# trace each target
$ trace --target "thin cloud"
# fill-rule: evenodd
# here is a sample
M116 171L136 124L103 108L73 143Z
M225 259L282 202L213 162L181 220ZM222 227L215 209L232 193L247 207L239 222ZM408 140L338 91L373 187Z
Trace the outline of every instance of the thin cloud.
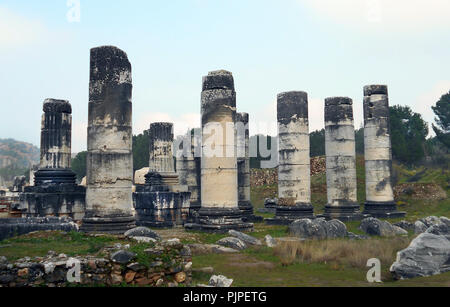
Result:
M450 1L446 0L346 0L298 0L299 3L321 15L340 23L349 25L358 29L372 27L373 29L403 31L419 30L440 28L444 26L449 27L450 23L448 16L450 9Z
M41 41L44 36L46 36L47 31L44 25L39 21L26 18L4 7L0 7L0 42L1 50L8 50L22 47Z

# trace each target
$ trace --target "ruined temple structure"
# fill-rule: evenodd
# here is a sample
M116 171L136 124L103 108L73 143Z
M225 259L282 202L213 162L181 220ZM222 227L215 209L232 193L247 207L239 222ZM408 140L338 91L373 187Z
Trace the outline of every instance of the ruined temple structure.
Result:
M253 229L253 224L244 222L242 213L238 205L238 181L237 158L237 136L235 128L236 120L236 95L233 76L230 72L221 70L209 73L203 80L201 99L202 121L202 147L201 190L201 207L196 223L185 224L186 229L191 229L212 232L226 232L231 229L238 230L249 230Z
M132 188L133 178L132 135L132 82L131 65L125 52L111 45L91 49L89 97L87 175L86 211L81 230L87 232L117 233L122 234L126 231L136 226L133 205Z
M134 200L138 225L150 227L171 227L182 225L187 221L190 214L190 198L191 194L188 190L188 185L179 185L179 177L175 170L175 164L173 152L174 131L172 123L154 123L150 125L149 172L146 176L146 185L136 185L136 191L134 194Z
M357 201L356 153L355 142L355 134L353 112L353 103L352 99L345 97L333 97L325 99L325 136L326 158L327 187L328 203L325 209L325 217L328 219L338 219L342 221L346 221L359 220L363 217L360 211L360 207Z
M20 196L20 208L26 217L43 217L50 216L63 217L67 216L72 218L76 221L80 221L83 217L85 212L85 188L76 184L76 175L71 169L71 147L72 111L70 103L64 100L46 99L43 106L44 113L42 117L41 136L41 149L40 166L34 177L34 186L29 186L24 188L24 192Z
M238 205L243 214L243 220L246 222L262 222L264 218L254 215L254 209L251 200L250 172L250 168L249 129L249 113L237 113L236 116L237 147L238 179Z
M185 141L182 145L183 147L178 149L182 152L177 155L176 164L176 170L179 176L180 185L187 185L188 189L191 194L190 201L190 208L189 219L191 222L195 221L195 217L198 213L201 207L201 129L197 128L198 129L192 129L185 137Z
M394 194L392 184L392 153L390 131L388 89L386 85L369 85L364 88L364 111L365 127L364 131L365 149L366 181L366 201L364 214L368 214L377 218L394 218L403 217L406 213L397 211L397 206L394 199Z
M289 224L298 219L307 218L314 218L314 211L311 201L310 146L308 106L308 93L297 91L282 93L278 95L278 119L279 141L279 165L278 169L279 183L278 190L279 196L275 219L266 219L267 224L279 224L284 225Z

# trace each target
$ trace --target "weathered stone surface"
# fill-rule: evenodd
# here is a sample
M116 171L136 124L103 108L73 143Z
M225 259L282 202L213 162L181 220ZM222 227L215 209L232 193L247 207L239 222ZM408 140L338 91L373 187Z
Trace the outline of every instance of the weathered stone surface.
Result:
M387 86L383 85L369 85L364 88L364 110L365 128L364 126L365 142L366 196L366 201L364 214L370 215L376 218L396 218L404 216L406 213L397 211L397 206L394 200L394 193L392 185L392 156L389 113L389 100Z
M215 275L213 276L212 276L209 282L209 286L215 287L226 288L231 287L232 283L233 283L233 279L228 279L227 277L220 275Z
M427 228L432 227L432 226L441 224L444 222L441 219L435 216L430 216L420 220L421 222L425 224Z
M145 237L152 238L157 240L161 240L161 237L154 231L146 227L137 227L130 230L124 233L125 237Z
M132 191L133 179L132 134L132 74L131 65L125 52L113 46L105 46L91 49L89 99L88 138L87 171L86 214L83 220L82 230L86 232L104 232L122 234L135 226Z
M289 230L291 234L305 239L324 239L343 238L347 236L347 229L344 223L337 220L327 221L322 218L320 219L311 220L309 219L304 219L298 220L294 222L289 226Z
M33 287L45 285L49 287L65 287L69 285L67 278L69 260L77 260L81 267L80 285L89 286L106 285L104 286L119 285L125 282L131 285L140 286L163 286L175 280L178 285L189 286L192 280L192 257L182 257L177 250L167 246L163 246L158 241L154 248L162 250L165 257L159 261L150 262L159 257L152 254L148 255L149 266L135 262L125 265L131 255L124 251L115 252L116 246L109 246L102 249L101 253L107 255L107 259L90 256L77 257L69 259L65 254L57 255L50 251L46 257L26 257L11 263L4 259L0 259L6 263L0 265L0 287ZM140 259L145 256L140 254Z
M421 221L416 221L414 225L414 230L415 234L420 234L424 233L428 229L427 225L426 225Z
M246 234L234 230L230 230L229 233L231 236L237 238L250 245L256 245L261 246L262 244L262 242L260 240Z
M234 249L239 250L243 250L247 248L247 245L241 240L237 238L231 237L226 237L228 238L224 238L216 242L216 244L220 245Z
M426 233L429 233L437 235L446 236L450 241L450 227L443 223L441 224L439 224L432 226L426 230Z
M414 239L408 248L398 253L396 262L392 265L390 270L396 279L405 279L419 277L432 276L450 271L450 241L445 236L441 236L430 233L425 233Z
M111 255L111 260L116 263L123 264L127 264L131 262L136 256L137 255L133 253L128 251L120 250L122 251L118 251Z
M450 219L446 217L441 217L440 219L442 223L446 224L449 228L450 226Z
M325 217L328 219L338 219L343 221L362 220L362 215L359 211L359 205L357 201L356 155L355 144L355 134L353 114L353 103L352 99L345 97L332 97L325 100L325 136L326 158L327 187L328 203L325 209Z
M413 223L405 221L401 221L393 225L401 228L407 231L414 231L415 229L415 225Z
M393 225L386 221L382 221L375 218L367 218L362 221L360 228L362 230L369 235L387 237L401 235L408 235L407 231L399 227Z
M272 248L276 246L277 245L277 241L271 236L270 235L266 235L265 238L265 242L267 247Z
M236 95L232 73L227 71L222 70L209 73L203 80L201 99L202 133L201 186L201 208L198 213L197 221L185 225L186 229L213 232L225 232L231 229L244 230L249 230L253 228L252 224L243 222L242 213L239 209L238 192L237 150L236 115Z

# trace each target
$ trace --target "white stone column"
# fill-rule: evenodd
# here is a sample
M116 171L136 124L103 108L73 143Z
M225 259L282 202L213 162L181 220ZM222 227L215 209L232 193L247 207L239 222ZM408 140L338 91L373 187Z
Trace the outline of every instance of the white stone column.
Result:
M221 70L209 73L203 80L202 103L202 149L201 198L202 206L199 212L200 217L198 223L185 226L188 228L199 229L204 231L225 232L231 229L251 229L253 225L242 222L242 214L238 206L238 182L237 159L237 136L235 131L236 113L236 95L233 76L230 72Z
M395 202L391 176L392 172L392 153L391 144L388 88L384 85L369 85L364 88L364 111L365 127L364 131L365 151L366 181L366 201L364 213L379 218L395 218L404 216L405 213L397 211L397 207Z
M299 91L281 93L278 96L278 120L279 154L279 164L278 168L279 180L278 186L279 200L275 219L268 219L267 222L271 224L288 224L299 218L314 218L313 208L311 204L310 154L309 118L308 113L308 97L307 93Z
M358 220L363 217L359 211L360 207L357 202L356 152L355 143L355 134L353 112L353 103L352 99L345 97L334 97L325 99L325 135L326 155L327 187L328 203L325 209L325 216L329 219L338 219L344 221Z

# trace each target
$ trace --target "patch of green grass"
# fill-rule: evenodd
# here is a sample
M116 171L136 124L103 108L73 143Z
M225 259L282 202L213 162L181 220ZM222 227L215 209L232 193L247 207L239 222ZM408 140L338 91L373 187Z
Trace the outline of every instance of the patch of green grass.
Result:
M58 253L63 253L69 256L85 255L98 253L102 248L108 245L121 242L121 241L114 237L108 236L94 237L75 232L66 233L60 232L41 232L39 233L31 234L13 238L0 242L0 255L5 256L11 261L26 257L42 257L47 255L48 251L52 250Z

